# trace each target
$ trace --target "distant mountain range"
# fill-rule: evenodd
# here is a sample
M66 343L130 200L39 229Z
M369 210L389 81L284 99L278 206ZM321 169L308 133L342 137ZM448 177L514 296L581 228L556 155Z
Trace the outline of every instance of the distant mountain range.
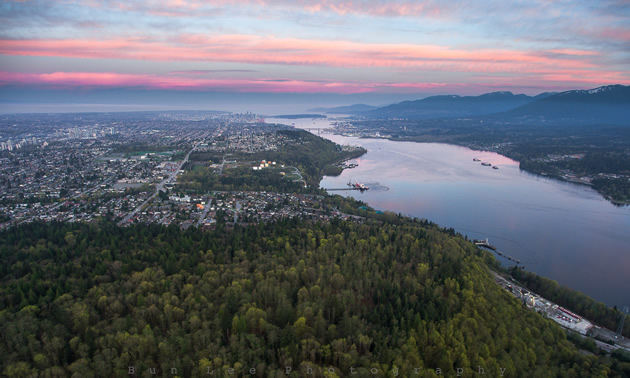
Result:
M521 94L516 95L510 92L495 92L476 96L443 95L428 97L421 100L403 102L371 110L363 113L366 117L375 118L392 118L425 119L453 117L462 117L482 115L507 111L551 95L551 93L544 93L534 97Z
M575 90L558 93L540 100L529 103L495 116L503 118L542 121L556 123L560 122L583 123L605 123L630 125L630 86L616 85L610 85L588 90Z
M445 118L478 117L488 117L507 121L526 122L530 121L556 123L564 122L630 124L630 86L610 85L587 90L574 90L557 93L547 92L534 96L504 92L494 92L476 96L440 95L413 101L406 101L382 107L359 104L334 108L321 108L312 110L335 114L353 114L371 118L399 118L415 120Z

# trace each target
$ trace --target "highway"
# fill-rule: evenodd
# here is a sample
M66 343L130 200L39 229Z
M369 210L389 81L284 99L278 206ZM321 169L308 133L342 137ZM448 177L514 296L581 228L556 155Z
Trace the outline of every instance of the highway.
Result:
M155 193L146 200L123 218L122 220L118 222L118 226L127 223L131 219L142 209L159 194L160 191L165 191L164 189L165 185L176 179L178 173L184 165L188 160L190 155L195 149L197 145L195 144L191 150L187 154L180 164L177 169L172 172L169 176L163 179L160 183L156 184L156 189Z

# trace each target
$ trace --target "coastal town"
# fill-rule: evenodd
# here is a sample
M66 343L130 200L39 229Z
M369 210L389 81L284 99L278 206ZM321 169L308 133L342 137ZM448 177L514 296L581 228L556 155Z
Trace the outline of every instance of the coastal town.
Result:
M180 190L181 178L188 172L206 168L213 175L224 175L232 169L246 168L264 175L266 170L299 187L307 186L298 168L271 160L239 161L238 156L276 151L285 143L294 143L276 132L288 126L265 124L261 117L251 113L230 115L207 113L196 114L161 113L150 117L140 114L126 122L105 122L85 116L80 118L69 116L51 123L50 127L29 128L27 135L11 135L11 140L28 140L28 143L12 144L0 153L0 228L29 221L45 221L88 222L105 218L123 225L142 223L176 224L183 228L194 226L215 228L217 221L242 224L298 216L310 219L324 219L349 216L322 204L322 196L269 190L188 190ZM15 121L34 123L25 114ZM192 152L196 162L188 161Z

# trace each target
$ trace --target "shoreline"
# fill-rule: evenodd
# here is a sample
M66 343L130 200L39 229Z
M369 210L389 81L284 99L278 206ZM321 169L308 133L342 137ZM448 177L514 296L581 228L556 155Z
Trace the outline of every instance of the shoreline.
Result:
M402 141L420 143L435 143L453 146L456 147L463 147L469 149L473 151L483 151L495 153L499 154L517 163L520 170L532 175L532 178L536 177L540 178L541 177L550 178L554 180L558 180L557 183L566 182L574 184L585 184L580 182L574 182L564 179L560 177L549 175L541 175L540 173L525 169L521 168L519 161L511 157L492 150L479 148L480 147L473 148L470 146L452 143L440 142L430 142L432 141L420 142L407 140L395 139L384 137L357 137L355 134L353 137L359 139L372 139L376 140L381 139L395 142L396 141ZM616 206L618 205L601 193L597 191L597 194L592 193L593 199L598 200L602 197ZM387 208L379 207L374 207L374 209L379 209L382 211L387 211ZM446 223L440 223L441 226L446 228L451 227ZM341 136L348 137L348 135L344 135L336 132L336 136ZM367 202L368 206L375 206L369 202L371 201L363 200ZM537 274L534 270L525 270L532 273ZM495 255L494 258L498 261L502 261L497 257L500 257ZM333 192L327 192L327 194L332 195L336 194ZM602 301L602 299L593 299L596 301ZM610 302L611 309L614 302ZM544 275L540 277L550 277ZM506 265L504 267L508 267L511 265ZM409 213L405 215L410 216ZM370 152L369 148L367 152ZM508 255L510 255L508 250ZM357 143L358 141L353 142ZM511 163L515 165L517 164Z
M365 136L359 136L360 139L382 139L394 142L432 143L440 143L454 146L470 148L470 150L482 152L493 152L513 160L519 163L519 169L526 172L542 177L555 179L562 182L566 182L590 187L604 199L616 206L621 207L630 206L630 201L623 201L615 199L604 193L596 189L592 183L585 182L579 179L569 179L560 175L552 174L543 174L543 172L539 172L522 167L522 161L518 160L514 157L505 154L499 151L488 149L479 148L478 146L473 146L465 144L460 144L450 141L429 140L423 141L419 141L411 139L407 139L387 137ZM345 136L342 134L334 134L336 135Z

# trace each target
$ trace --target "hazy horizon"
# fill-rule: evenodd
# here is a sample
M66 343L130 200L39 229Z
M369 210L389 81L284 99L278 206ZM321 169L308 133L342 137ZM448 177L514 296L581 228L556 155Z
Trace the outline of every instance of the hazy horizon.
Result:
M192 91L139 90L115 88L107 89L42 90L26 89L13 90L0 87L0 114L23 113L58 113L103 112L160 111L200 111L253 112L269 116L284 113L298 113L311 112L316 108L325 108L363 104L375 106L384 106L405 101L412 101L438 95L475 96L491 92L479 91L473 94L451 92L447 93L388 94L374 93L346 94L324 93L313 94L299 93L224 93ZM534 96L545 92L524 93L512 92L516 95L523 94ZM502 92L500 89L492 92Z
M236 112L249 111L269 115L290 112L306 112L313 108L324 107L331 107L361 103L378 106L413 99L428 97L420 93L416 96L404 94L353 94L349 95L329 94L281 93L222 93L182 91L136 91L121 89L116 89L89 91L28 91L22 90L10 100L10 92L0 89L0 113L79 112L106 111L197 110L206 110Z

